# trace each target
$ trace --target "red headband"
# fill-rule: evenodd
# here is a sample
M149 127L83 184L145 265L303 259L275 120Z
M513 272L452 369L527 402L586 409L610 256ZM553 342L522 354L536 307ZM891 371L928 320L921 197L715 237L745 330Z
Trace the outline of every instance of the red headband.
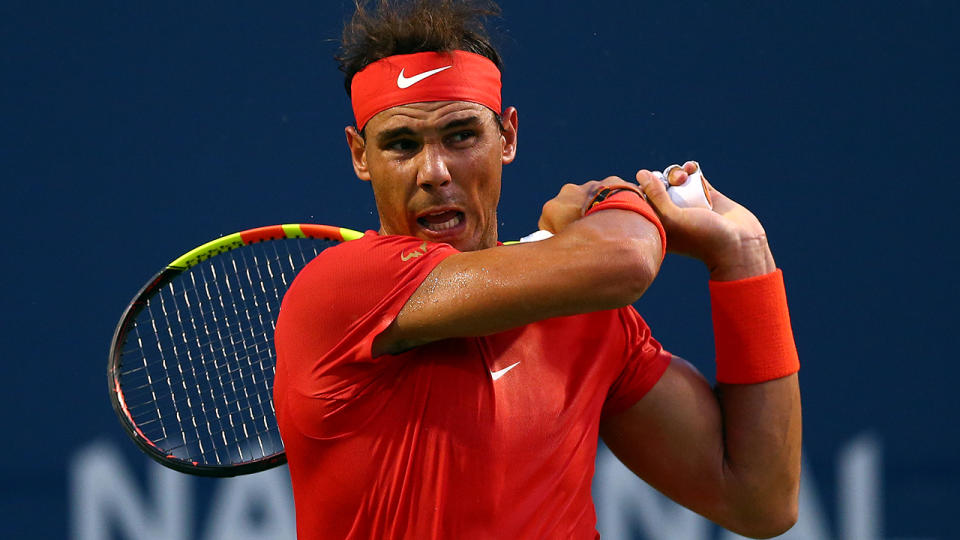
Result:
M441 101L465 101L481 104L491 109L498 115L501 111L501 87L500 72L492 61L481 55L458 50L449 52L425 52L387 57L370 64L354 76L351 85L352 103L358 130L362 130L367 122L376 114L392 107L411 103Z

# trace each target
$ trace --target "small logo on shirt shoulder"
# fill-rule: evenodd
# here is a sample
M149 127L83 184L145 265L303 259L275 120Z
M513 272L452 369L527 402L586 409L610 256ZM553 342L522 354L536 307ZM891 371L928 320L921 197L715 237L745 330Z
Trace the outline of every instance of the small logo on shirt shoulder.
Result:
M412 250L406 253L401 250L401 260L405 262L411 259L419 257L427 253L428 249L428 245L425 240L419 247Z

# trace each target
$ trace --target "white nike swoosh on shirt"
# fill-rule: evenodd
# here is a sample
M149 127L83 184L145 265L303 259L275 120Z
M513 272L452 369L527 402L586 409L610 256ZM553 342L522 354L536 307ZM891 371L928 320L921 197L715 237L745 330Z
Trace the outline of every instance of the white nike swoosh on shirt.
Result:
M424 72L408 78L404 76L404 72L405 68L400 71L402 72L398 75L397 86L402 89L407 88L429 77L452 67L452 65L447 66Z
M507 367L497 371L491 371L492 380L496 381L509 371L520 363L519 361Z

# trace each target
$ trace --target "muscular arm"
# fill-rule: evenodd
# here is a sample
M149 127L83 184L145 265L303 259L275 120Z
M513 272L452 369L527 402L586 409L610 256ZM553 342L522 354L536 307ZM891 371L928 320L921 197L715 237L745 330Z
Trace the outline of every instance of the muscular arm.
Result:
M601 434L608 446L630 469L672 499L738 534L754 537L771 537L785 532L797 520L801 445L801 408L797 374L757 384L720 384L714 391L696 369L676 356L659 382L642 400L626 411L602 422ZM728 281L766 274L776 269L762 227L751 213L711 188L715 211L703 209L679 209L671 204L662 185L646 176L637 175L648 196L661 215L673 249L706 262L713 280Z
M701 374L684 360L674 357L670 366L656 386L639 402L625 412L603 421L600 434L613 453L636 474L670 498L730 530L749 537L770 537L784 532L796 521L800 468L801 413L797 375L752 385L719 385L715 393Z
M661 258L661 246L658 231L650 221L636 213L623 210L606 210L572 222L552 238L542 241L461 253L449 256L434 269L407 302L391 325L374 340L373 355L400 352L416 346L446 338L487 335L547 318L621 307L636 301L655 278Z

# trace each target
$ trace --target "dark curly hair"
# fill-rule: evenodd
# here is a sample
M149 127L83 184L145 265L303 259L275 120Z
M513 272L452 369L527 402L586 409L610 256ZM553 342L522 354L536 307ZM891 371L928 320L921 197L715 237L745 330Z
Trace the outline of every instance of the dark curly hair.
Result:
M491 43L484 26L486 18L500 15L500 8L495 2L479 0L411 0L407 1L381 0L373 2L366 0L355 0L356 10L349 22L345 24L341 42L341 51L336 57L341 71L345 72L345 88L349 97L354 75L373 62L389 56L431 51L443 52L457 50L472 52L489 58L498 68L502 69L501 57ZM373 10L366 8L369 3L376 3Z

